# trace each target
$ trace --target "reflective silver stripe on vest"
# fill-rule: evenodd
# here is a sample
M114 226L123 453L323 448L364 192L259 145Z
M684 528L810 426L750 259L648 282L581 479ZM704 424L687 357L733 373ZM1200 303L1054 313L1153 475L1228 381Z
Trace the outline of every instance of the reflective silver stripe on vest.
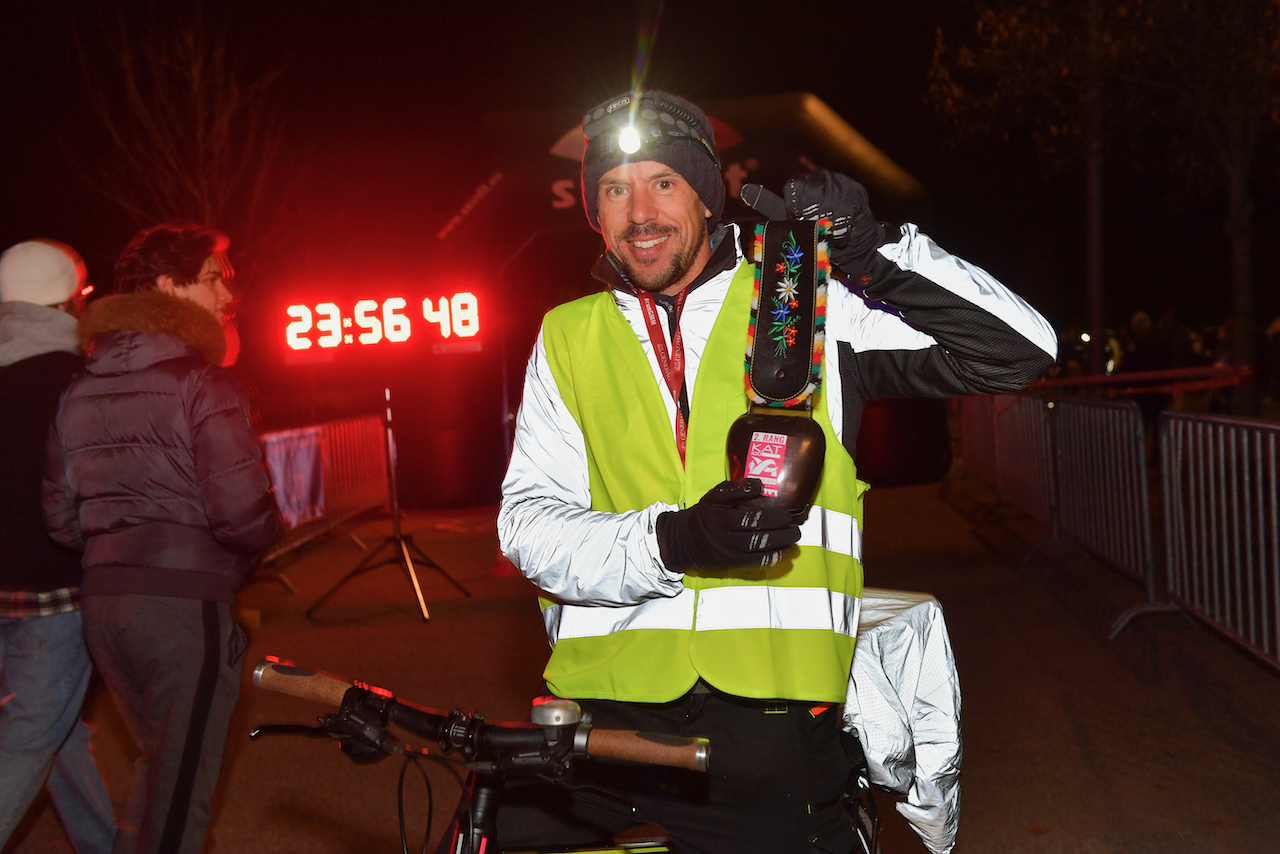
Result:
M860 599L820 587L798 588L762 586L713 588L701 591L697 613L697 629L702 631L737 629L819 629L856 637Z
M687 588L675 597L652 599L635 606L611 607L600 607L565 605L555 605L542 610L549 640L553 645L560 639L604 636L627 629L668 629L689 630L693 625L694 607L696 591Z
M686 588L676 597L650 600L639 605L615 608L566 605L552 605L542 611L549 641L553 645L560 639L606 636L622 630L657 629L689 630L694 627L694 602L697 595L697 630L752 629L818 629L856 637L860 599L820 587L794 588L763 586L714 587L698 592Z
M801 534L799 546L819 546L831 552L860 560L861 548L861 532L858 526L858 521L851 515L818 506L813 506L804 524L800 526Z

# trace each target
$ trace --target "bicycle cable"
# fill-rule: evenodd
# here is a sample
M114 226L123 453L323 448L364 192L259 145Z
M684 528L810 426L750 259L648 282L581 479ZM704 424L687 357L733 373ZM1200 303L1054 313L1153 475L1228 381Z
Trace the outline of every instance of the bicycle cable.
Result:
M429 777L416 756L406 754L400 770L397 789L397 801L400 836L402 847L402 854L409 854L408 847L404 797L405 791L405 778L408 767L412 763L421 775L426 787L427 797L427 822L422 847L421 854L427 854L431 834L433 815L433 788Z

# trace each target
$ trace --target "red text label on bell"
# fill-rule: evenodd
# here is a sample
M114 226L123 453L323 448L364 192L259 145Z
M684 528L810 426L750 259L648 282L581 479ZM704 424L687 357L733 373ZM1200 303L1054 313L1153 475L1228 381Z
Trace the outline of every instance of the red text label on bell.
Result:
M757 431L753 432L747 455L745 477L761 479L763 486L763 494L767 496L777 496L782 466L785 455L788 437L783 434Z

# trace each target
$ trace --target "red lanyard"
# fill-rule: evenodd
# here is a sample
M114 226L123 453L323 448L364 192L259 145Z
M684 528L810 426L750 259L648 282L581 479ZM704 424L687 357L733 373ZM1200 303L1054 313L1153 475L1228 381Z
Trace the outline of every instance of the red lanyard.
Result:
M648 291L637 291L650 340L654 348L660 370L675 403L676 412L675 427L675 438L682 465L685 459L687 435L687 421L680 404L684 380L685 363L679 322L688 292L687 287L677 295L675 302L675 330L672 336L672 351L669 357L658 312L657 303Z

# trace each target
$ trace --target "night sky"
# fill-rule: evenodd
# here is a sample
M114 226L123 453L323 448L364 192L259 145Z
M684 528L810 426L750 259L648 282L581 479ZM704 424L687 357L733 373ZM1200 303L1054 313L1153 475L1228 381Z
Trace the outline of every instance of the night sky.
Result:
M379 228L409 239L415 212L404 210L406 177L421 176L440 196L437 206L453 205L473 180L467 157L489 133L478 122L485 113L522 109L582 109L627 86L636 59L641 21L659 20L648 69L648 82L698 100L768 92L812 91L924 184L933 202L929 230L944 245L997 273L1039 304L1060 324L1081 318L1078 295L1083 241L1081 176L1069 169L1049 174L1024 141L981 140L955 149L925 103L926 75L938 26L955 42L972 32L972 7L956 0L906 0L896 3L605 3L231 2L205 4L206 28L221 31L248 70L285 68L278 87L285 100L290 138L305 169L306 209L342 211L322 224L328 242L349 243L355 252ZM8 2L0 52L4 114L0 244L46 233L80 246L98 278L135 225L81 180L65 153L101 148L103 141L83 92L73 36L76 31L92 56L110 4L38 0ZM1136 307L1217 310L1172 277L1216 276L1222 268L1215 201L1171 198L1159 188L1108 175L1108 317L1116 323ZM152 14L169 21L189 15L195 4L163 3ZM149 3L118 4L129 25L141 28ZM1173 247L1187 248L1189 238L1196 257L1167 261ZM1263 258L1259 289L1269 271Z
M483 116L515 110L582 110L628 87L639 54L648 60L648 84L702 100L766 93L813 92L917 179L930 195L926 229L944 247L989 270L1035 304L1060 328L1085 321L1083 168L1052 170L1035 158L1026 139L984 139L954 147L924 99L937 27L957 42L973 33L974 11L965 0L901 0L897 2L582 3L262 2L225 1L204 9L206 29L223 32L233 53L249 72L283 68L278 87L285 115L296 196L285 221L288 241L262 249L259 281L241 281L257 298L322 271L377 270L392 277L411 278L436 264L429 239L493 169L485 155L500 141ZM10 0L0 32L0 146L0 246L39 235L60 238L81 250L97 283L107 284L111 261L139 225L89 186L75 170L100 161L106 141L84 94L73 34L99 59L102 22L112 20L111 4L56 0ZM1126 167L1106 174L1106 318L1114 326L1140 308L1155 314L1172 305L1186 321L1218 323L1230 310L1221 199L1178 192L1169 176L1133 176ZM1274 191L1258 202L1256 280L1261 327L1277 312ZM148 14L171 21L190 15L193 3L120 4L128 26L140 28ZM497 246L519 239L521 223L497 220L488 237ZM661 13L651 51L638 51L642 23ZM460 262L483 266L489 258L482 253ZM232 233L234 248L253 238Z

